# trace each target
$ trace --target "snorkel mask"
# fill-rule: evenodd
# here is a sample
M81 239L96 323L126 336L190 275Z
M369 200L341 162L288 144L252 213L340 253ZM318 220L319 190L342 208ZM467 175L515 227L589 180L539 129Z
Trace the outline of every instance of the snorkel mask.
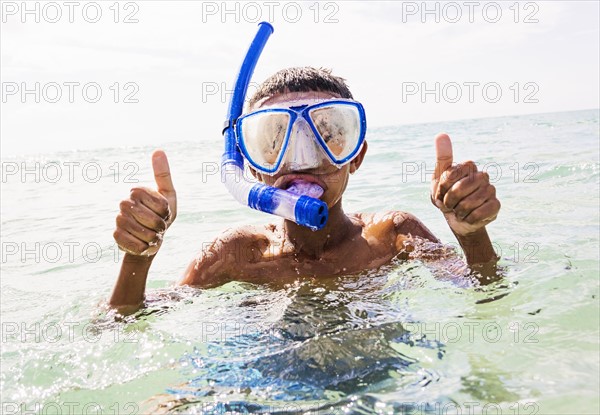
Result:
M306 170L318 168L326 164L334 165L339 168L348 163L357 155L363 144L366 131L366 119L363 106L356 101L345 99L327 99L317 103L307 100L310 104L296 105L287 108L275 107L263 108L240 117L237 121L235 130L238 144L245 158L256 170L269 175L274 175L285 165L294 170Z
M295 183L286 190L273 187L247 179L244 174L244 156L255 169L267 174L275 174L286 161L285 153L290 154L289 147L293 147L294 158L301 156L306 160L298 160L302 166L308 166L311 160L315 162L315 152L320 151L333 164L340 167L350 161L359 152L363 142L366 129L364 110L359 103L349 100L338 99L325 101L314 105L303 105L287 108L271 108L263 109L241 116L249 83L259 57L274 28L268 23L261 22L240 69L231 98L223 131L225 147L221 165L222 180L229 191L240 203L257 210L277 215L317 231L325 226L328 216L327 204L319 199L323 192L319 185L307 183ZM289 140L293 130L298 128L305 133L309 132L313 137L308 146L306 142L298 144L297 130L294 139ZM334 126L344 124L343 134ZM348 123L348 117L357 121ZM273 135L274 127L279 133Z

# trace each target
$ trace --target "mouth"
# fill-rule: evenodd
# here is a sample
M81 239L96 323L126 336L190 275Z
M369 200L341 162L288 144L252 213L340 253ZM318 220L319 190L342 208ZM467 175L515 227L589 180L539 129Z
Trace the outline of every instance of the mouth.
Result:
M326 184L316 176L309 174L286 174L278 178L272 186L278 188L285 190L292 186L296 182L302 182L313 183L321 187L324 191L328 190Z
M307 196L318 199L323 195L327 187L319 178L309 174L287 174L277 179L274 186L300 196Z

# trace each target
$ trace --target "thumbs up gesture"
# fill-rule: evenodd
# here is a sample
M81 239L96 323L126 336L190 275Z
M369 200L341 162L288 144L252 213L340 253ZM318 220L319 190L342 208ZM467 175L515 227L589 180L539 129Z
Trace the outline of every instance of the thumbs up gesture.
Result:
M130 254L135 255L152 256L156 254L161 246L164 232L174 222L177 212L177 204L176 193L171 178L169 165L165 152L158 150L152 154L152 163L156 185L156 190L142 187L132 189L129 198L121 201L120 206L120 211L116 219L116 229L113 234L114 238L121 249Z
M495 220L500 208L500 203L496 197L496 189L489 181L489 175L485 172L479 172L475 163L471 161L453 165L453 157L452 144L448 135L440 134L435 137L436 166L431 185L431 202L441 210L453 232L459 236L467 236L474 233L482 228L487 224Z

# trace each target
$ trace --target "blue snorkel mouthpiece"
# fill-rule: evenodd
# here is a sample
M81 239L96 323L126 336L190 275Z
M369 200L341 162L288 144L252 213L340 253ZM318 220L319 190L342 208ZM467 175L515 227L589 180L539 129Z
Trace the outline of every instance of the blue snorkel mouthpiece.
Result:
M236 141L235 129L235 122L242 113L245 99L250 80L259 57L269 37L274 31L273 26L266 22L261 22L257 32L242 63L228 108L227 116L223 131L225 146L221 167L222 181L236 200L245 205L257 210L277 215L314 230L319 230L325 225L328 217L327 204L318 199L303 195L298 195L287 191L248 180L243 173L244 165L244 160Z

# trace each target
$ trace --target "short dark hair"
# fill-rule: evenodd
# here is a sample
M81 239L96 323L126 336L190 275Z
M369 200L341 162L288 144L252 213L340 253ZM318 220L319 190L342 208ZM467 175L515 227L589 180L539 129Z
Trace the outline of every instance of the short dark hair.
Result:
M309 67L293 67L280 70L263 82L247 104L252 107L261 99L290 92L310 92L314 91L329 92L337 94L342 98L349 99L354 99L346 83L345 79L332 75L330 69Z

